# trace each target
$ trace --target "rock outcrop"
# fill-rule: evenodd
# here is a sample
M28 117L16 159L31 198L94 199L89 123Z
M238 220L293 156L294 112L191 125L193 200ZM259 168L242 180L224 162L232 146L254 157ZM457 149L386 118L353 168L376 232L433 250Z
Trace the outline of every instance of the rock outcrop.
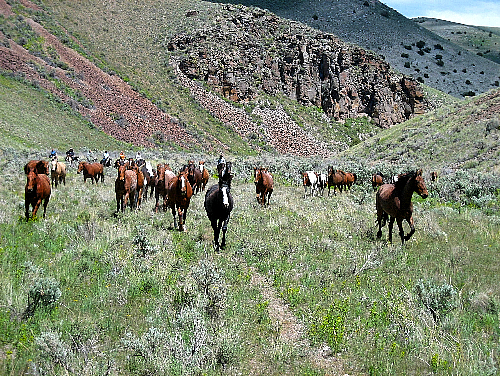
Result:
M328 115L337 120L368 115L381 127L389 127L424 112L426 105L418 83L413 79L392 71L388 63L375 54L343 42L333 35L320 32L297 23L283 20L271 13L257 8L247 8L228 5L223 8L212 26L203 26L196 30L173 36L167 43L167 49L179 59L179 68L189 78L205 81L212 89L234 102L244 102L253 100L261 93L273 95L285 95L303 104L321 107Z

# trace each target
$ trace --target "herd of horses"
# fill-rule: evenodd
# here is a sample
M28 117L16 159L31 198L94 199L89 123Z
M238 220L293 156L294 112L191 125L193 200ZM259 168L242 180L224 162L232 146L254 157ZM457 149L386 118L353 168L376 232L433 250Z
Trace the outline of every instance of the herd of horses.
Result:
M171 210L175 228L185 232L186 215L193 195L205 191L210 175L202 160L197 165L191 160L175 174L167 163L159 163L154 170L149 162L142 160L136 161L132 158L128 160L117 160L114 165L117 171L115 180L116 212L124 212L126 208L137 209L141 207L142 200L150 198L155 197L154 211L158 213L160 206L164 211ZM380 173L373 174L371 181L375 191L378 229L377 238L381 238L383 228L388 220L389 240L392 243L392 232L394 221L398 225L401 242L408 241L415 231L413 219L413 206L411 200L414 192L425 198L429 195L420 169L393 177L390 182L384 182L384 176ZM30 219L29 207L34 207L30 217L35 217L42 202L44 218L51 193L51 188L61 183L65 185L66 169L65 164L54 159L50 161L38 160L29 161L24 168L26 176L25 197L25 213L26 221ZM204 206L214 233L213 247L217 250L225 248L227 227L234 202L231 192L231 184L233 176L231 161L217 165L218 182L206 190ZM357 179L356 174L335 169L329 165L327 173L308 171L301 173L305 198L309 186L310 196L322 195L328 186L328 196L332 187L334 195L350 189ZM272 174L265 167L254 167L254 182L256 190L256 201L263 206L268 206L274 189L274 180ZM78 165L77 174L83 173L84 183L89 178L93 184L104 183L104 169L101 163L90 163L81 160ZM405 236L402 225L405 219L408 223L411 231ZM222 240L218 241L222 230ZM52 181L48 180L50 171ZM436 173L432 178L438 178Z

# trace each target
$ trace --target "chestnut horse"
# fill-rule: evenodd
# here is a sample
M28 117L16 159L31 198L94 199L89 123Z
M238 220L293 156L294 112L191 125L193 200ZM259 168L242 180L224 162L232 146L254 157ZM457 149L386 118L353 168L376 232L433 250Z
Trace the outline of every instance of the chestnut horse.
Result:
M29 212L30 205L33 207L32 218L35 218L37 211L43 200L43 217L45 218L47 206L50 198L51 192L50 180L49 179L45 172L40 173L37 171L45 171L45 166L44 161L39 161L32 169L28 169L25 190L25 213L26 221L28 221L30 217Z
M199 161L199 167L198 167L202 175L201 183L201 187L202 191L204 191L208 182L209 178L209 173L207 169L205 167L205 161Z
M273 192L274 188L273 176L267 171L267 168L259 167L261 168L254 167L254 182L256 189L256 196L257 202L264 206L265 206L267 200L267 205L271 204L270 203L270 198Z
M378 172L372 176L372 177L371 181L373 190L376 191L378 187L380 187L383 183L383 179L384 175L382 173Z
M38 174L44 174L48 175L49 173L49 162L44 160L30 160L24 167L24 171L27 175L30 171L34 171Z
M328 166L328 195L330 195L330 189L333 185L333 189L335 196L336 194L336 189L338 189L340 193L342 193L343 185L343 175L339 173L340 172L334 170L332 166Z
M57 188L58 184L63 183L65 186L66 170L66 166L63 162L58 162L57 159L53 159L50 163L51 171L51 184Z
M340 173L342 176L343 177L342 184L345 191L350 190L351 186L354 184L357 179L357 178L356 174L348 172L345 172L341 170L337 170L337 173Z
M171 208L174 221L174 228L177 228L176 209L179 217L178 227L179 231L185 231L185 223L187 211L189 206L193 191L188 179L187 172L183 170L178 175L171 178L166 189L167 199L167 207Z
M132 170L127 169L127 165L120 165L118 168L118 172L117 177L115 181L115 192L117 204L117 208L116 212L122 211L123 213L128 203L129 198L131 208L135 208L135 199L137 188L137 177L136 173Z
M377 193L376 198L376 202L377 218L379 230L377 234L377 238L381 238L382 234L382 228L390 215L389 226L389 242L392 242L392 230L395 219L399 229L399 234L401 238L402 244L410 239L415 230L412 214L413 210L413 206L411 200L414 191L424 199L428 197L428 192L422 174L422 169L410 173L399 175L398 181L394 184L383 184ZM402 224L403 220L406 220L410 226L410 231L405 237Z
M80 161L78 166L77 173L79 174L83 171L84 184L89 177L94 185L94 179L96 184L100 181L98 180L101 179L101 182L104 182L104 178L103 167L100 163L95 162L93 163L89 163L85 161Z
M214 232L214 246L215 252L225 248L226 240L225 238L228 224L230 218L230 214L233 208L234 204L233 198L230 192L232 178L233 176L231 172L231 162L226 162L225 167L223 163L219 172L219 183L214 185L209 188L205 196L204 206ZM222 240L220 245L219 243L219 236L222 227Z

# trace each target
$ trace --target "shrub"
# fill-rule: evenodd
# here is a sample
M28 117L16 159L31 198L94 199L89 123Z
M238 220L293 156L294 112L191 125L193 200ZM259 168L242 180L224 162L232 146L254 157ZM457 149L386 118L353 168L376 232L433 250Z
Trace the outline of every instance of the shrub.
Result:
M404 65L405 68L410 68L410 62L405 62Z
M424 47L426 43L423 41L421 40L416 43L416 47L420 49L424 48Z
M45 307L52 308L58 300L62 294L60 289L59 284L55 279L51 278L39 278L29 290L28 299L28 305L24 313L24 317L31 317L38 307Z
M64 367L67 371L72 373L74 372L70 364L70 361L72 357L72 353L70 349L60 338L59 332L43 332L39 337L35 338L35 342L40 350L42 358L46 359L57 365ZM42 374L53 374L54 369L49 370L45 370L42 366ZM47 363L47 367L51 368Z
M456 297L457 293L456 289L451 285L444 283L439 285L433 281L429 281L419 280L415 286L415 292L420 301L431 313L435 322L442 320L449 312L457 307Z

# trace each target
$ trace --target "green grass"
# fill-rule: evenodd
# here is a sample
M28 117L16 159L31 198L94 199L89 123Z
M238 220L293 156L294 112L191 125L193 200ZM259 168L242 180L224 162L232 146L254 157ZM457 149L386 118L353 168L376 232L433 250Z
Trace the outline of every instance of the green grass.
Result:
M13 150L34 151L46 150L47 155L53 147L61 153L72 147L76 150L91 148L99 150L129 148L129 146L114 139L95 128L78 114L74 113L69 107L55 101L44 91L32 87L4 72L4 74L0 74L0 141L5 148L12 148Z
M394 244L386 243L387 226L380 241L375 239L374 195L367 181L354 186L353 191L339 196L303 198L303 189L289 180L278 181L269 208L258 207L248 167L257 161L236 157L233 193L236 203L229 226L227 250L215 254L211 247L212 231L203 209L203 194L193 197L187 219L188 232L180 233L170 228L172 220L170 212L152 213L153 201L146 202L141 211L114 215L113 168L106 170L106 184L98 186L84 185L83 178L70 168L67 184L54 191L46 219L23 222L23 158L9 157L1 164L0 216L0 334L0 374L16 374L41 367L51 374L69 373L99 375L111 368L113 374L285 374L329 374L306 355L311 350L307 344L290 344L280 338L280 328L268 315L269 303L251 280L256 273L269 279L276 298L280 298L305 327L304 335L314 350L328 345L342 364L345 374L495 374L498 367L499 299L497 251L500 246L499 217L471 207L455 206L437 198L438 185L432 186L429 200L415 199L416 235L402 248L396 233ZM23 319L29 290L44 278L54 279L62 293L56 304L38 307L32 316ZM423 280L439 292L448 283L457 294L453 297L430 295L455 308L442 312L437 323L420 299L415 286ZM279 157L272 166L277 176L287 176L285 169L298 170L297 161ZM166 159L176 168L185 156L181 154Z

